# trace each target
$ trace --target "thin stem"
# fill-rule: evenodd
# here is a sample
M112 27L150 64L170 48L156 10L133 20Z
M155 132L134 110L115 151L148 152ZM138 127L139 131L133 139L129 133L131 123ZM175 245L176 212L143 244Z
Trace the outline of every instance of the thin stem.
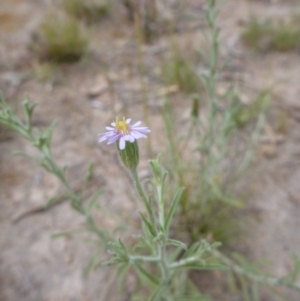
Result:
M147 211L147 213L151 220L153 226L155 223L152 210L145 194L138 176L136 169L130 169L130 172L132 176L133 180L139 196L143 202L145 207Z
M172 126L171 111L170 105L168 101L166 101L164 107L163 116L165 124L166 131L168 143L169 143L169 147L171 156L171 160L173 167L172 169L176 172L175 173L176 181L179 186L182 186L183 182L182 174L179 161L178 159L178 155L176 151L175 142L173 138L174 136L172 132L173 124Z
M207 94L209 107L208 110L208 127L207 132L202 141L204 147L205 155L205 159L200 161L201 175L201 189L206 192L202 195L206 197L204 197L201 203L201 210L204 211L207 204L208 200L209 193L206 191L209 190L209 182L211 178L211 167L215 159L214 156L214 144L216 143L215 139L218 137L215 133L217 126L216 114L217 110L216 87L216 80L217 68L219 56L219 43L218 39L219 35L219 31L216 25L216 20L218 13L216 7L215 1L211 0L207 0L208 7L206 13L206 18L209 26L210 34L210 44L211 42L209 61L209 75L205 79L205 86Z
M182 267L186 265L187 264L194 263L199 259L197 258L193 256L194 257L190 257L185 259L180 260L169 265L169 268L173 269L176 268Z
M157 249L159 257L160 255L160 260L159 264L161 272L161 285L163 286L163 290L165 294L166 299L169 300L170 297L172 301L169 287L170 283L170 272L168 263L167 259L166 248L164 243L163 242L159 244L158 243Z
M130 255L129 260L132 262L138 261L147 262L159 262L160 260L160 256L142 256L134 255Z
M165 243L166 239L165 238L157 242L157 255L152 257L136 256L131 257L132 260L137 260L152 261L157 262L160 268L161 272L161 284L163 287L163 291L162 295L164 299L168 300L172 300L169 287L170 278L170 274L168 262L167 258L166 247ZM131 173L138 193L146 208L148 214L151 219L152 216L151 223L155 228L155 223L152 210L150 206L139 179L136 169L130 169ZM157 194L158 208L159 222L163 228L165 218L164 213L163 190L163 185L157 185L156 188Z
M143 111L146 125L148 126L150 125L149 120L148 99L148 95L145 80L145 66L143 56L142 46L143 42L143 34L141 26L140 16L136 13L134 17L135 22L136 36L137 37L138 63L140 74L140 82L142 91L143 107ZM152 150L151 137L148 137L147 142L147 146L148 154L151 158L153 152Z
M223 255L219 252L215 250L214 249L213 253L217 258L221 259L222 262L228 266L235 272L238 274L243 275L249 278L254 281L266 284L273 286L286 286L290 288L294 289L300 292L300 285L293 283L285 282L280 279L279 279L272 277L259 275L253 272L247 270L240 266L236 264L231 260Z
M158 187L157 185L157 189L158 205L158 209L159 221L161 226L164 227L165 222L164 209L163 194L162 187L160 184Z

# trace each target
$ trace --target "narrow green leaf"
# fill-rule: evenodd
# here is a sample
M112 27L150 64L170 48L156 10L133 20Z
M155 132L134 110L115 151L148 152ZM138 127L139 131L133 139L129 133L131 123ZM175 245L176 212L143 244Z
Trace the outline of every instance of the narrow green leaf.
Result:
M241 284L243 296L244 298L243 300L247 301L251 301L248 285L246 279L240 275L239 274L239 279Z
M159 232L155 238L154 237L153 242L161 242L165 241L166 236L165 233L161 232Z
M193 255L197 250L201 244L200 242L196 242L194 243L193 243L189 249L185 252L182 258L183 259L185 259Z
M228 269L227 279L228 283L228 286L230 290L233 294L237 294L238 290L236 283L236 281L234 275L234 274L231 269Z
M160 301L160 298L163 290L162 289L163 287L162 286L158 286L152 294L148 300L149 301Z
M174 301L211 301L212 299L210 297L201 295L199 294L197 294L193 296L187 296L177 297L173 298L176 300Z
M170 263L178 259L178 258L182 251L182 247L180 247L182 246L178 247L172 252L171 252L169 256L168 255L169 261Z
M253 301L260 301L259 290L259 284L256 282L255 282L252 284L251 293Z
M217 197L222 201L236 207L240 208L244 206L243 202L240 201L222 193L219 187L215 185L211 185L211 187L216 196Z
M114 250L117 255L120 259L120 260L124 262L128 262L129 260L129 258L127 250L125 246L121 240L122 239L118 238L118 243L115 243L113 244Z
M178 247L180 247L182 249L187 250L187 248L186 244L183 243L183 242L176 240L172 239L168 239L167 242L167 244L172 245Z
M70 236L77 233L82 232L88 231L85 229L74 229L76 230L72 230L63 232L56 233L51 235L52 240L53 239L55 239L65 236Z
M164 170L163 172L162 170L162 178L161 189L163 195L164 192L165 183L168 173L168 172Z
M128 267L129 266L125 263L126 264L123 264L118 268L117 273L118 277L120 277L124 272L125 274L125 272Z
M37 161L37 159L33 157L22 151L15 151L14 150L13 155L17 156L21 156L31 159L33 161Z
M121 240L122 239L118 238L118 242L120 247L127 253L127 251L125 246Z
M127 263L125 263L120 265L117 271L118 283L118 291L124 291L127 286L127 282L126 284L127 277L125 277L129 274L127 274L130 267Z
M143 273L143 277L144 276L153 283L157 285L159 284L159 280L155 277L146 271L140 264L136 262L135 265L135 266L142 275Z
M211 248L214 249L215 249L221 246L223 244L220 242L213 242L215 243L211 244Z
M83 271L83 275L86 277L93 268L95 264L95 262L97 258L102 251L101 249L101 252L98 252L94 255L93 255L86 266Z
M97 190L90 199L86 207L86 212L88 216L90 216L92 208L95 206L99 196L103 193L104 189L105 188L101 188Z
M179 187L176 192L172 201L170 209L165 222L164 228L166 233L168 233L171 222L172 219L179 201L183 192L185 188L183 187Z
M141 235L137 237L136 238L139 243L140 244L136 244L133 248L134 252L135 251L139 249L142 249L144 251L146 250L151 252L155 250L155 248L153 244L149 242L146 238Z
M87 182L92 178L94 170L94 164L92 163L91 162L88 166L88 168L85 176L84 181Z
M57 196L55 196L51 198L46 202L47 203L43 206L46 208L50 207L56 203L59 199L59 197Z
M53 134L58 122L56 121L54 121L50 126L50 127L46 129L44 133L45 133L46 143L46 145L50 148L52 140Z
M113 259L105 261L103 261L95 265L94 266L94 270L100 267L102 267L116 264L122 262L119 258L113 258Z
M155 230L154 231L153 227L143 214L142 212L139 212L140 215L144 223L144 224L153 237L157 236L156 235Z
M183 266L177 267L180 268L185 268L197 270L226 270L229 269L225 266L220 264L210 264L192 263L188 263Z

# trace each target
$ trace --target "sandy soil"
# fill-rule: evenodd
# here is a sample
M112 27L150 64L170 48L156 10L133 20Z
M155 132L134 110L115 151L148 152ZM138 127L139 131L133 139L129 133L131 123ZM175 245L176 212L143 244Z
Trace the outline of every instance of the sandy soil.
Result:
M100 226L111 228L121 225L124 218L134 227L137 205L129 177L119 164L115 150L104 145L97 145L97 134L118 114L124 113L136 120L140 120L143 113L141 85L138 72L137 51L134 40L134 27L121 18L113 17L94 27L92 44L88 56L80 63L60 67L54 85L38 79L34 71L36 60L28 48L32 34L45 14L52 9L53 3L49 1L29 0L0 0L0 88L17 113L21 112L20 104L26 92L38 105L34 119L35 126L47 126L58 119L58 125L54 135L53 152L58 162L69 166L68 176L75 189L84 175L86 167L90 161L95 164L95 175L91 185L91 190L105 185L106 191L99 199L100 206L113 212L113 217L96 212ZM291 253L295 251L300 257L300 145L300 52L259 54L245 48L238 37L244 25L250 15L285 17L300 9L299 4L289 1L263 1L229 0L224 3L220 18L222 45L221 53L223 58L230 57L229 76L242 81L241 96L247 101L262 89L270 88L272 92L272 109L264 133L267 143L262 143L257 154L256 163L241 185L252 192L248 200L250 206L259 212L259 218L249 233L250 238L245 246L252 259L266 258L272 263L269 268L274 275L280 277L292 268ZM0 135L0 223L1 227L0 282L0 301L70 301L115 301L129 300L130 288L121 295L116 290L116 275L113 269L101 269L85 278L81 272L98 247L94 243L86 244L78 238L51 239L52 233L82 228L84 219L71 209L67 201L42 212L34 213L35 209L41 206L53 195L62 194L62 188L53 176L49 175L25 158L14 157L12 152L18 149L34 154L31 146L13 133L2 129ZM160 108L166 92L155 73L160 61L160 54L167 49L168 39L163 36L154 43L143 48L147 73L146 79L150 101L149 111L151 118L153 152L157 153L165 149L162 118ZM183 27L177 36L183 48L197 47L201 45L200 33L182 19L179 24ZM141 161L139 172L143 175L148 175L146 141L140 143ZM188 112L181 95L171 94L176 102L176 110L182 113L179 122L186 120ZM200 21L196 19L195 24L201 24L203 16L202 6L196 1L188 1L189 12L196 16L198 8ZM278 133L278 116L285 116L286 131ZM218 292L214 300L242 300L236 296L222 297ZM297 301L300 297L292 292L287 291L287 301ZM110 66L108 73L113 85L108 87L106 65ZM266 295L265 301L277 300Z

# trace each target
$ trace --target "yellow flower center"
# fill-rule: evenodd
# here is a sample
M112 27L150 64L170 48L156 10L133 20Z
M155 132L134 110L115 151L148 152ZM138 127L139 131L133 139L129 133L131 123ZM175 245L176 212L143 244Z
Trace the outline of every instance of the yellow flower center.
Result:
M115 128L124 135L124 134L128 134L129 132L129 126L126 122L125 117L122 118L124 119L119 120L117 116L115 123L116 123Z

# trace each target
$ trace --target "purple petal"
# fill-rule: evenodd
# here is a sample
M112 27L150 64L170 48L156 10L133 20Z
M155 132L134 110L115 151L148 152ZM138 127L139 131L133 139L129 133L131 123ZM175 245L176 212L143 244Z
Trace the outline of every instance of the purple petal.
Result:
M103 136L107 137L110 137L116 134L115 133L114 131L109 131L111 132L107 132L99 134L99 135L105 137Z
M109 145L117 141L118 139L119 138L115 137L113 138L109 140L108 139L107 145Z
M132 131L131 134L135 139L146 138L147 138L147 136L137 131Z
M144 129L136 128L132 130L138 132L143 133L147 133L152 132L148 129L146 128Z
M107 144L108 145L112 144L113 143L119 139L119 136L115 136L111 138L110 138Z
M114 122L112 122L111 125L115 127L116 123Z
M125 147L125 141L124 137L121 137L119 141L119 147L122 151Z
M134 127L139 125L143 122L139 121L137 122L133 125L131 126Z
M132 119L130 118L126 120L126 123L129 124L130 123Z
M124 138L126 141L130 141L131 143L134 142L134 137L132 135L128 134L124 136Z
M140 129L144 130L145 129L149 130L149 128L147 127L131 127L135 130L140 130Z
M132 137L135 137L133 138L137 139L141 138L140 134L137 132L131 131L131 133L130 133Z
M135 139L134 138L131 134L129 134L127 135L128 139L126 140L128 140L132 143L133 143Z
M115 128L109 127L105 127L105 129L110 130L108 131L115 130Z
M102 137L97 141L100 143L106 140L107 139L109 138L105 136L104 136Z

